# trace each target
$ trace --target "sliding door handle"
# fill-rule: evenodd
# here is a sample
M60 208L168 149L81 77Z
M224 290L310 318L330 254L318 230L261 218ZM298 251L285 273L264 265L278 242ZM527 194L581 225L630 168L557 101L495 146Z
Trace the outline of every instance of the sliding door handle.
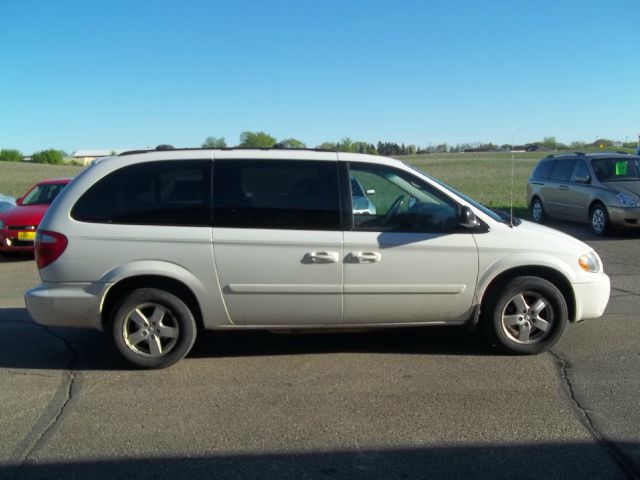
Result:
M336 263L340 260L340 256L338 252L332 251L313 251L306 254L305 257L309 263Z

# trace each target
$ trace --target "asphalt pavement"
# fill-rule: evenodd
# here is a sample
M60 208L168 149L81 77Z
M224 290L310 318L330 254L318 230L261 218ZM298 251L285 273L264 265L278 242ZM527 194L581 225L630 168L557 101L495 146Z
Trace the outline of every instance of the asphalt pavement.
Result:
M640 478L640 326L636 312L640 311L640 234L626 233L600 238L588 234L587 227L552 224L592 245L599 252L612 279L612 297L603 318L570 326L552 352L530 357L507 357L484 345L474 334L461 329L424 328L358 333L303 335L277 335L261 332L223 332L202 334L190 356L164 371L136 371L120 360L102 333L69 329L46 329L33 323L23 305L22 292L39 281L33 259L0 260L0 479L46 478L98 479L129 475L136 478L395 479L432 478Z

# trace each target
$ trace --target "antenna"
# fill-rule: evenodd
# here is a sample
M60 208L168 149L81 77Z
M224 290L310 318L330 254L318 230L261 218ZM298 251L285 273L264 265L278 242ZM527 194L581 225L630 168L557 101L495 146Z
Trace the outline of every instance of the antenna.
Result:
M514 179L514 136L515 128L512 128L511 155L511 174L510 197L510 205L509 226L513 229L513 201Z

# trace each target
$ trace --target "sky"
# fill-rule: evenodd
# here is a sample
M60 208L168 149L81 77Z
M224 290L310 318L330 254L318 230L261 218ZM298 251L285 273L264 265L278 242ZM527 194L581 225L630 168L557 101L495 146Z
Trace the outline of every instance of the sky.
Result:
M26 154L51 147L64 150L145 148L167 143L182 148L198 146L209 136L224 137L228 145L236 145L242 131L265 131L278 139L297 138L311 147L346 137L367 142L388 141L422 146L478 142L525 143L553 135L559 141L636 140L640 127L640 0L421 0L262 0L170 0L0 0L0 148L15 148Z

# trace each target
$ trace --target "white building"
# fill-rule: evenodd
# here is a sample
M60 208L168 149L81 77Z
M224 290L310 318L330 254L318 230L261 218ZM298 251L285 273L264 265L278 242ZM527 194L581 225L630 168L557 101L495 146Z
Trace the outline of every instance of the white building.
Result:
M77 150L72 153L73 158L82 162L85 166L91 163L95 159L104 157L108 156L117 155L127 150L123 149L88 149L84 150Z

